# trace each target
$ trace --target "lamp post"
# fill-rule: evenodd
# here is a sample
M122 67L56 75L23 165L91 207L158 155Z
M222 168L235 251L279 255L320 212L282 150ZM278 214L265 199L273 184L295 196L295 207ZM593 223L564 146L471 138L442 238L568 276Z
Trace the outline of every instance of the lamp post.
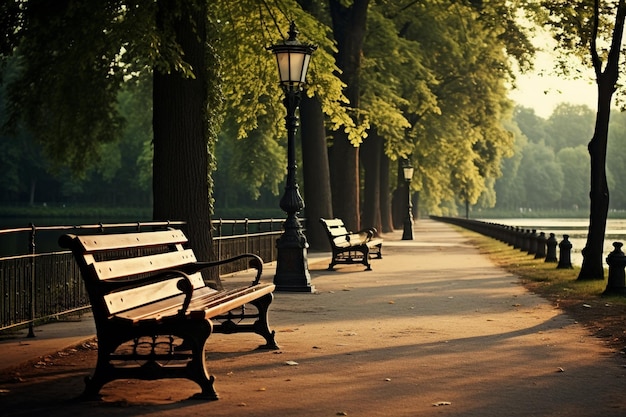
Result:
M414 168L410 165L406 164L403 168L403 173L405 181L407 186L408 208L404 223L402 240L413 240L413 223L412 208L411 195L410 184L413 176Z
M306 292L314 292L308 268L307 252L308 244L297 214L305 208L296 180L296 161L295 136L298 125L297 109L300 103L300 94L304 84L311 55L315 50L317 46L306 44L301 44L297 39L298 32L294 22L290 22L289 39L268 48L276 57L280 79L280 84L285 95L284 102L287 112L286 119L288 160L286 185L284 193L280 201L280 207L288 215L283 225L284 232L276 242L277 252L277 263L274 281L277 291Z

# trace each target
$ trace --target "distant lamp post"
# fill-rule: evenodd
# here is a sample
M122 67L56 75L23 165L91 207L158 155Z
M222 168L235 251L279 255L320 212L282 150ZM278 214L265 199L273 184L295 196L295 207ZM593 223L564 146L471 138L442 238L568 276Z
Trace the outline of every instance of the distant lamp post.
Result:
M274 281L277 291L306 292L314 292L308 268L307 251L308 243L297 214L305 208L296 180L296 161L295 136L298 125L297 109L300 103L302 87L305 83L306 75L311 56L317 46L306 44L301 44L296 38L298 34L295 23L291 21L288 39L268 48L276 57L281 86L285 95L284 102L287 112L286 120L288 156L287 175L285 190L280 202L280 207L288 215L283 225L284 232L277 241L277 263Z
M405 165L403 168L403 172L404 178L407 186L408 194L407 192L408 202L408 210L405 219L404 223L402 240L413 240L413 223L412 208L411 195L410 184L413 176L414 168L410 165Z

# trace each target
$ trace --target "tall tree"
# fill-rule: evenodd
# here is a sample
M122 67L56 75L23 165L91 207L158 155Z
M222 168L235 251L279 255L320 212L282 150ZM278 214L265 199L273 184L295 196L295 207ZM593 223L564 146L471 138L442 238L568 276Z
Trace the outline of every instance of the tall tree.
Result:
M343 93L344 83L337 77L338 69L333 55L336 49L331 37L331 30L316 17L321 13L319 1L301 1L306 10L302 10L296 1L280 2L263 2L261 8L256 0L239 1L221 0L218 7L223 45L228 48L228 52L223 54L224 67L234 69L227 72L224 88L229 117L237 132L223 139L241 142L235 147L242 149L249 156L252 149L255 156L254 161L245 160L247 165L238 172L256 187L274 182L276 173L284 173L285 110L281 102L282 93L278 87L275 58L261 49L281 40L290 21L296 21L300 41L315 43L319 47L312 57L305 94L300 109L303 166L305 211L308 219L307 233L311 247L316 250L327 244L327 239L317 220L321 217L329 217L333 215L331 203L326 135L326 127L331 135L340 129L348 130L350 137L362 135L363 129L356 125L348 110L343 105L348 101ZM262 140L263 146L249 142ZM220 162L218 170L223 169Z
M154 160L153 164L154 218L160 220L179 219L187 222L186 232L192 245L202 260L214 258L212 243L210 195L210 183L214 142L217 131L215 120L217 112L214 107L219 100L216 93L219 80L215 62L217 58L207 43L207 4L204 0L188 3L169 0L159 0L156 18L158 31L174 39L186 61L193 72L192 76L158 67L154 70L153 85Z
M336 62L341 71L340 76L346 86L345 95L349 102L350 109L358 120L360 105L360 81L362 66L363 45L366 32L366 25L369 0L354 0L350 2L339 0L329 0L329 7L332 23L334 37L337 43ZM360 227L360 195L358 143L351 142L349 132L344 131L335 131L330 156L334 216L342 219L348 228L355 230Z
M307 222L306 229L307 240L312 250L330 250L328 239L324 230L318 222L320 218L333 218L330 177L324 117L319 99L315 97L303 97L300 107L302 131L301 135L305 202Z
M593 135L588 145L590 157L590 210L587 240L583 253L583 261L578 280L600 280L604 278L603 249L609 205L609 192L606 169L606 159L608 135L612 98L617 88L621 64L620 59L626 11L626 0L620 0L603 2L599 0L580 0L574 1L548 0L540 3L549 12L538 11L535 15L541 23L549 26L562 51L569 55L574 54L582 58L583 62L590 63L594 71L598 91L596 120ZM566 71L570 68L564 55L559 63Z
M515 4L483 3L472 5L463 2L433 3L411 3L411 13L399 13L395 19L403 37L418 42L423 50L433 52L422 54L421 62L433 75L425 80L435 103L423 108L410 109L406 114L412 126L410 133L415 149L411 156L416 170L412 186L415 191L420 191L421 204L431 213L455 212L454 201L460 198L475 203L482 193L492 194L493 180L499 176L501 160L509 156L513 137L503 126L503 121L508 115L511 104L507 97L507 81L513 81L513 59L526 69L530 66L528 61L533 52L526 35L514 22Z
M201 258L211 258L211 241L208 172L210 166L207 149L211 149L208 131L216 127L209 121L216 120L215 103L219 101L214 89L209 88L207 68L215 69L214 60L208 58L208 44L206 34L207 0L113 1L93 2L85 0L67 0L56 2L14 0L14 8L1 8L3 22L13 22L9 37L3 39L2 56L17 54L21 59L22 66L20 75L9 87L11 106L10 113L13 126L23 122L43 146L46 153L58 167L66 167L80 174L100 159L104 144L112 142L119 138L123 122L116 108L116 100L122 85L140 74L154 70L154 151L155 155L154 216L158 219L187 220L192 244ZM216 70L210 78L218 81ZM160 22L157 26L157 8Z
M330 177L330 170L328 158L328 148L326 134L326 124L320 99L314 95L313 97L303 96L300 108L302 130L301 134L304 189L307 222L306 233L310 249L328 251L330 248L325 229L317 222L321 218L333 218L332 199L332 191ZM298 2L305 11L313 15L321 22L327 20L324 5L324 0L298 0Z

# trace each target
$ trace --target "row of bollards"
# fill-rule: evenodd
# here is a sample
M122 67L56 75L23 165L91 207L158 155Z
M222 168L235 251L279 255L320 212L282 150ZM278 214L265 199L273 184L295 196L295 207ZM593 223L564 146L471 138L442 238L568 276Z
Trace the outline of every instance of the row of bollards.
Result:
M451 223L490 237L494 238L530 255L534 255L535 259L544 259L544 262L557 263L557 269L573 268L571 260L571 255L572 245L567 234L563 235L563 240L559 243L556 238L554 233L550 233L548 238L544 232L537 233L536 229L526 229L518 227L480 221L478 220L430 216L436 220ZM557 245L559 249L559 255L557 258Z
M544 262L557 263L557 269L573 268L571 260L572 245L567 234L563 235L562 241L558 243L554 233L550 233L547 239L544 232L537 233L535 229L531 230L514 226L510 226L476 220L468 219L430 216L436 220L454 224L501 241L530 255L534 255L535 259L544 259ZM614 250L607 256L606 261L608 265L608 283L603 295L626 295L626 255L621 249L623 245L621 242L613 242ZM557 258L557 245L559 254Z

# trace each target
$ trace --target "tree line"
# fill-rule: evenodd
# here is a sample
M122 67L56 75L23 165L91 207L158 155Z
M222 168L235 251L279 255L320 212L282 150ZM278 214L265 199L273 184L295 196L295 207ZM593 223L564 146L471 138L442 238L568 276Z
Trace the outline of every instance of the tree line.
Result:
M219 172L245 186L252 195L280 188L285 168L283 110L274 61L265 48L284 37L290 21L297 21L302 40L319 45L312 61L304 103L300 112L302 127L302 176L308 217L341 217L352 230L366 223L386 232L394 227L393 205L401 207L401 166L409 163L417 169L410 187L419 194L420 207L434 214L454 214L458 201L495 205L495 181L502 173L502 161L512 155L514 136L506 125L514 105L507 97L508 87L514 83L514 68L530 69L535 48L530 41L533 30L518 19L520 12L543 25L550 22L564 22L559 38L573 40L578 17L588 20L594 9L565 6L558 1L545 2L461 0L446 1L352 0L214 0L109 0L95 3L85 0L44 1L14 0L0 4L0 19L8 30L0 40L0 57L5 69L13 58L17 69L10 78L3 70L2 82L6 82L6 125L13 136L22 128L38 144L55 172L66 172L74 178L100 167L101 173L116 165L109 147L122 136L129 121L120 111L119 101L123 92L149 87L152 131L144 161L152 166L151 194L154 219L178 219L188 221L190 242L198 252L212 258L210 219L216 197L220 197ZM233 157L219 160L218 149L223 143ZM605 56L594 56L594 65ZM610 33L610 25L598 33Z
M512 213L527 210L560 210L570 212L578 212L580 217L587 217L589 212L589 183L590 161L587 145L593 134L595 112L587 106L562 103L556 107L552 114L547 119L537 116L532 109L520 107L516 108L509 130L515 133L514 153L512 157L504 161L502 167L502 176L496 181L495 188L497 199L495 206L498 210ZM626 148L622 145L626 138L626 114L617 111L611 119L607 159L607 172L609 188L611 192L611 211L626 211L626 187L623 188L621 179L625 173Z

